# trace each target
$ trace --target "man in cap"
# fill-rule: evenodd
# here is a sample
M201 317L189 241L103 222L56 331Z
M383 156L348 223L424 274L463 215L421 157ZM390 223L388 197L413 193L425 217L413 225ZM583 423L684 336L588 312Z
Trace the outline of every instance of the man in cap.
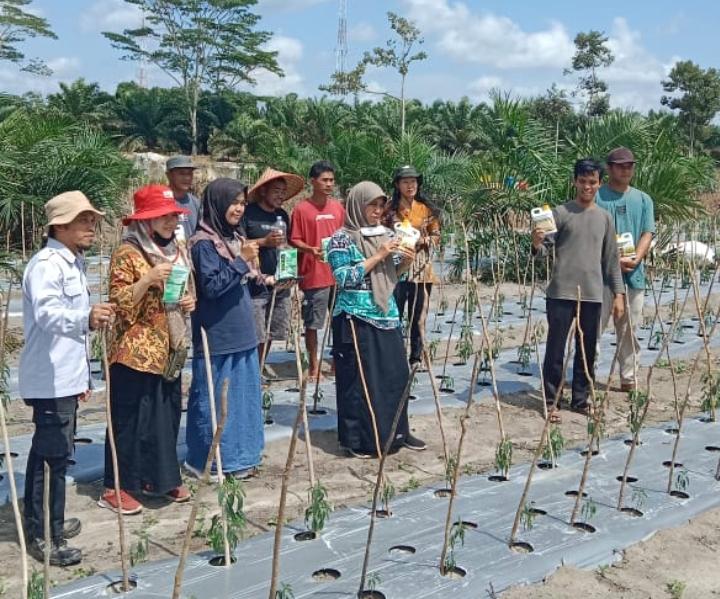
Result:
M39 561L43 561L45 536L43 508L44 464L48 464L50 472L50 519L51 533L50 564L58 566L69 566L81 562L81 550L67 546L66 539L77 535L80 531L80 521L75 518L65 520L65 478L68 460L72 453L76 411L79 400L87 400L90 393L90 379L87 334L109 324L115 314L112 304L100 303L91 306L84 266L83 253L94 243L96 226L103 213L95 209L81 191L69 191L52 198L45 206L48 225L48 242L29 262L23 276L23 318L25 341L19 364L19 392L25 403L33 409L34 432L26 470L24 505L25 530L28 541L28 552Z
M628 306L624 317L615 321L618 352L618 360L621 382L621 391L626 392L636 389L635 370L635 352L639 349L634 330L642 319L645 284L645 277L643 261L649 250L655 231L654 208L653 201L649 195L630 185L635 172L636 159L628 148L618 147L607 155L608 182L599 189L596 199L596 204L611 214L617 234L631 233L635 247L635 257L620 257L620 264L626 288L626 295ZM612 310L612 294L606 287L601 321L603 329L608 327Z
M182 214L176 233L176 240L183 244L187 242L194 233L201 218L201 205L199 200L191 191L196 167L189 156L179 155L168 159L166 163L166 174L169 186L172 190L178 207L188 210L189 214Z
M248 205L243 216L243 227L248 239L257 239L259 246L259 258L260 270L266 279L264 284L253 281L250 286L254 310L256 332L259 344L258 351L261 365L272 340L282 340L286 338L290 317L290 292L282 283L276 283L274 276L277 269L279 249L287 244L287 232L290 227L290 218L282 206L288 200L299 193L304 188L304 180L300 176L268 168L248 192ZM274 303L272 299L273 287L276 287Z

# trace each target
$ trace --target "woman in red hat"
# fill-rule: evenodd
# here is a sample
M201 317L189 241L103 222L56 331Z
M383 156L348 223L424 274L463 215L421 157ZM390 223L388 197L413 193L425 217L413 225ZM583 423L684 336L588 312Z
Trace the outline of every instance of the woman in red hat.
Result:
M139 513L143 509L136 497L141 493L164 497L175 502L187 501L191 495L182 485L176 449L181 413L181 384L180 375L186 356L187 315L194 310L195 304L189 277L189 262L174 237L180 216L188 211L177 206L171 189L162 185L147 185L134 194L134 212L123 220L126 230L121 244L111 257L109 293L110 301L116 304L116 321L111 333L109 353L111 388L111 410L117 453L121 492L119 497L115 494L113 469L108 442L105 451L105 490L98 503L102 507L129 514Z

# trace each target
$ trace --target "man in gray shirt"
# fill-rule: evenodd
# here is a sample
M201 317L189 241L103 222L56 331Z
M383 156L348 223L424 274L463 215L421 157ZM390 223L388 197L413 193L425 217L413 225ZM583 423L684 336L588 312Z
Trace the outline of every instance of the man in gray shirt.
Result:
M176 204L181 208L189 210L189 214L182 215L176 233L176 238L183 246L195 232L201 218L200 209L200 201L191 191L196 168L190 157L181 155L169 158L166 163L166 174L169 186L172 190L175 197Z
M620 268L615 229L610 215L595 204L595 197L601 183L603 171L599 163L589 158L575 162L574 173L575 199L553 209L557 231L554 235L555 256L551 279L546 294L548 333L543 369L546 403L553 405L562 377L566 342L574 317L578 317L578 325L582 329L584 343L580 346L580 336L576 335L572 385L571 410L588 414L588 397L594 374L594 367L602 306L604 285L608 286L614 294L612 313L617 320L624 315L624 287ZM532 232L532 253L539 256L546 256L545 234L540 228ZM551 413L551 421L559 422L559 414ZM580 298L580 312L578 316L578 294ZM585 360L590 378L585 373Z

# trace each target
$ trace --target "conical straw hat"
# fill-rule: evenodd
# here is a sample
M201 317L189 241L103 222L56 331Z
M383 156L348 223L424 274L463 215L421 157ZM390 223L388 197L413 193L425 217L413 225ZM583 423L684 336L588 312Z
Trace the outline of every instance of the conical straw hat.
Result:
M264 185L272 181L280 178L285 180L287 187L287 194L284 200L285 202L295 196L303 190L304 186L304 181L302 177L294 174L278 171L271 168L267 168L258 180L248 192L248 202L254 202L257 198L257 191Z

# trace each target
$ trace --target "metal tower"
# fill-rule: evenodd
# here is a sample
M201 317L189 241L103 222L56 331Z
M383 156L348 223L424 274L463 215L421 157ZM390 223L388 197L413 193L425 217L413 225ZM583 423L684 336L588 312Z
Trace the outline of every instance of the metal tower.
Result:
M338 28L337 43L335 51L336 59L336 72L342 73L346 72L346 61L348 52L347 31L347 0L340 0L338 23Z
M137 83L139 87L144 88L148 87L147 66L147 61L144 56L140 58L137 73ZM141 27L144 30L146 26L145 15L143 12ZM140 46L142 50L145 50L145 46L146 44L145 40L141 38Z

